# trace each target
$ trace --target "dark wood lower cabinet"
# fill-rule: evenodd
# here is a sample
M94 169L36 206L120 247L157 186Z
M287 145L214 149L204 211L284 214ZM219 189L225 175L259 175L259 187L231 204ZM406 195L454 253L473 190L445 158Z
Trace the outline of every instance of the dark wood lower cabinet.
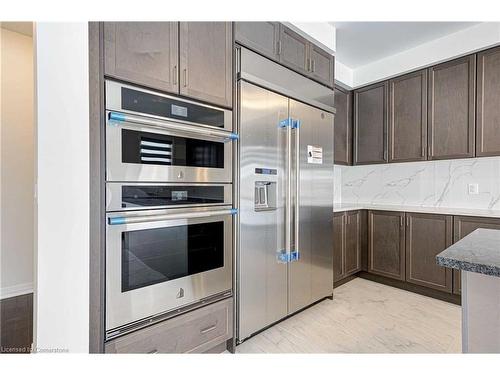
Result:
M453 237L452 232L452 224L453 220L452 216L448 216L432 214L414 213L406 213L406 281L410 283L420 285L450 293L452 292L452 270L448 268L437 265L435 257L452 244Z
M399 280L405 280L405 228L404 224L405 212L381 211L374 211L370 210L368 213L368 272L379 275Z
M359 210L354 212L346 212L345 217L345 274L348 276L361 271L361 213Z
M454 234L453 243L458 241L475 230L480 228L489 229L500 229L500 219L492 218L477 217L459 216L455 216L453 221L454 229ZM457 270L453 270L453 294L461 294L461 273Z
M334 283L337 283L342 280L357 273L362 270L362 248L366 242L363 237L366 237L366 225L363 223L366 217L363 211L352 211L348 212L335 213L333 221L334 238L333 261Z
M461 290L461 272L436 265L436 255L478 228L493 229L500 229L500 218L491 218L403 212L370 210L360 210L347 212L335 213L333 222L334 238L334 286L338 286L358 276L428 296L459 304Z
M344 266L344 237L345 228L344 224L345 216L343 212L339 213L335 213L333 220L333 232L334 236L333 249L333 275L334 283L339 281L343 279L345 275Z

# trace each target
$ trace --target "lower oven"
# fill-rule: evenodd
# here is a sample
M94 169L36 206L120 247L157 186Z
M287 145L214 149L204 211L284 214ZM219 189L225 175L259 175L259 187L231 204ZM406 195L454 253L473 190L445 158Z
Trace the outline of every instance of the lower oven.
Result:
M135 327L150 323L183 308L230 293L232 288L232 237L233 215L237 212L230 205L219 206L111 212L107 213L106 242L106 335L108 339L123 333Z

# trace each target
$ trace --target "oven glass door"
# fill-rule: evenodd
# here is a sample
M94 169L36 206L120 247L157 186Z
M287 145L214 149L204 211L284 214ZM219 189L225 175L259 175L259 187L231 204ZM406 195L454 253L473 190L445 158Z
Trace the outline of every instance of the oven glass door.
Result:
M121 257L121 291L125 292L136 289L220 268L224 266L224 221L219 221L194 224L187 224L151 229L146 229L122 232Z
M225 207L214 209L192 209L143 211L138 213L124 212L108 214L106 260L106 327L107 331L193 303L216 294L230 290L232 283L231 263L232 233L232 220L231 207Z
M222 137L216 137L201 133L196 135L169 128L166 121L164 127L156 127L124 121L118 122L108 119L106 127L106 181L179 182L218 182L231 183L232 155L232 142Z

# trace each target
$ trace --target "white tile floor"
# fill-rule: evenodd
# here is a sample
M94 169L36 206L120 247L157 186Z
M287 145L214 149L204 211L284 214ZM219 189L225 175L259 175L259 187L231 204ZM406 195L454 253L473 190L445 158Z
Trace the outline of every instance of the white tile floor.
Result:
M323 301L249 339L237 347L237 353L461 353L461 310L459 306L359 278L357 278L333 290L335 299Z

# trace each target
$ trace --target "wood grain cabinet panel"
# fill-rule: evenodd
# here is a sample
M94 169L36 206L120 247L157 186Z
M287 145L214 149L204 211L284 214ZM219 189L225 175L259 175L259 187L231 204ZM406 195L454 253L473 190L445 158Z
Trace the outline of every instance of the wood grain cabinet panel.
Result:
M452 216L416 213L406 213L406 281L415 284L450 293L452 292L452 270L448 268L437 265L436 260L436 255L443 251L452 244L453 238L452 232L453 228L452 224L453 220Z
M188 97L229 108L232 107L232 22L181 22L179 39L180 59L180 93Z
M427 71L423 70L390 80L389 85L389 162L401 162L426 160L427 136Z
M475 230L480 228L489 229L495 229L500 230L500 219L492 218L477 217L459 216L454 216L453 222L454 228L453 240L456 242L458 241ZM461 294L461 275L459 270L453 270L453 294Z
M332 88L334 87L334 56L317 46L309 42L309 57L310 61L309 68L309 76L314 79Z
M201 353L207 351L231 338L233 333L232 297L192 311L115 339L105 344L105 353Z
M346 212L345 217L345 252L344 260L346 277L361 271L361 211L355 211L353 212Z
M234 30L235 34L235 41L275 61L279 61L278 44L280 32L280 24L277 22L235 22Z
M403 212L381 211L368 211L368 272L379 275L399 280L405 280L405 228L404 223L405 215Z
M334 283L344 278L345 274L345 253L345 226L344 224L345 220L345 216L343 212L341 213L335 213L333 219L333 232L334 236L333 241L333 267Z
M472 55L445 63L429 68L428 113L428 160L474 157L475 119L475 96L476 56Z
M178 22L104 22L104 70L106 75L141 85L172 93L178 93Z
M354 91L354 165L366 164L387 163L387 138L388 116L388 82L383 82L363 88Z
M352 93L349 91L339 87L335 87L334 96L336 112L334 122L334 163L344 165L352 165L352 104Z
M309 45L309 41L305 38L283 25L280 25L280 41L281 47L279 52L280 56L280 63L292 69L305 75L309 73L308 65Z
M477 88L476 133L476 156L493 156L500 155L500 55L500 46L477 54Z

